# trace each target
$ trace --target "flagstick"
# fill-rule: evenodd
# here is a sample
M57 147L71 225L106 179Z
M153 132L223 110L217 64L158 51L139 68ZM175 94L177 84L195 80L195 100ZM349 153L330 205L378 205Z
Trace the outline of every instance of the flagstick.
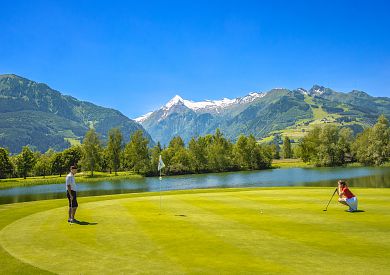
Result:
M160 185L160 193L159 191L160 195L160 214L161 212L161 183L162 179L161 174L161 168L160 171L160 175L159 179Z
M159 193L160 197L160 215L161 213L161 182L162 180L161 171L163 167L164 169L165 165L162 160L161 155L161 153L159 156L158 169L160 173L159 182L160 180L160 189Z

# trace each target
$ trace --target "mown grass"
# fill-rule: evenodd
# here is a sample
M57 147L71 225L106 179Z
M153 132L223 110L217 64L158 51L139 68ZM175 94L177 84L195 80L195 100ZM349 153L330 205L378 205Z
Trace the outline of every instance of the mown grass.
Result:
M163 192L161 211L159 193L134 194L81 198L77 217L84 225L67 225L66 220L66 200L41 201L0 206L1 219L0 224L0 262L3 274L36 273L50 272L72 274L122 274L127 273L166 274L276 273L353 274L389 274L390 240L390 218L390 189L369 189L353 188L354 193L359 196L360 208L365 212L345 213L345 207L337 204L335 198L326 212L322 211L333 192L332 188L249 188L241 189L198 190ZM339 265L340 259L347 264Z
M26 179L20 178L16 178L0 179L0 189L5 188L25 186L39 185L50 184L57 184L64 183L65 181L66 174L61 176L57 175L34 177L27 177ZM82 172L76 174L76 182L90 183L103 181L106 180L122 180L129 179L142 178L142 176L135 174L131 172L118 172L116 176L115 173L98 172L94 172L93 176L88 172Z

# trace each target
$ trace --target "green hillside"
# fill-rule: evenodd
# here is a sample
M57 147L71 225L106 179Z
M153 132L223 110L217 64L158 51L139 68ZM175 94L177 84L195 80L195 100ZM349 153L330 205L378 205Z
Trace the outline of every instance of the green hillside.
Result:
M301 138L315 126L323 124L332 124L341 127L347 127L353 130L355 134L362 132L364 128L372 126L381 113L390 118L390 98L378 98L372 97L363 92L354 91L347 94L335 92L326 88L324 94L316 96L305 95L304 100L310 107L311 117L305 119L297 120L294 124L279 130L273 131L261 138L261 142L269 142L275 138L282 140L284 136L288 136L292 140L297 141Z
M139 129L143 130L148 138L151 139L142 126L126 117L118 111L111 109L98 106L88 102L80 101L70 96L66 96L44 84L35 82L15 75L0 75L0 147L6 147L13 153L19 152L23 146L28 145L42 152L52 148L58 150L62 150L68 147L72 144L80 143L88 129L92 127L100 134L102 139L105 140L110 129L117 126L122 132L126 141L128 141L132 133Z

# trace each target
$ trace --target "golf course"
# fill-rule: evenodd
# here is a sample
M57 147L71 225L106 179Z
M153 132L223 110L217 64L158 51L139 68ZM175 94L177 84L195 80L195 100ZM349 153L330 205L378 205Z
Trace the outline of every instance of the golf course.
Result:
M162 192L161 199L158 192L115 195L79 198L79 206L76 216L80 224L67 224L67 199L48 200L0 205L0 264L3 274L43 274L47 273L70 274L122 274L127 273L166 274L271 273L356 274L390 274L390 188L354 188L353 192L358 196L360 212L348 213L345 206L338 205L336 195L324 211L334 189L319 187L274 187L270 188L243 188L191 190Z

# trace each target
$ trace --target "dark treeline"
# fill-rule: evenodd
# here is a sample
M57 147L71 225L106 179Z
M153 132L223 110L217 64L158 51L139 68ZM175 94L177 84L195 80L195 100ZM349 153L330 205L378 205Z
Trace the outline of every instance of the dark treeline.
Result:
M254 170L270 168L274 153L272 145L259 145L253 136L240 136L235 145L223 136L219 129L214 134L191 139L187 147L180 137L174 137L164 149L159 143L151 149L149 145L149 140L143 135L142 131L136 131L131 137L129 143L124 144L121 131L117 129L110 129L107 145L103 145L97 133L92 128L86 134L81 145L71 147L61 152L55 152L50 149L46 153L32 152L29 147L25 146L20 154L13 156L9 156L9 152L4 148L0 148L0 178L57 175L62 175L68 172L71 165L77 165L79 170L90 171L92 175L96 171L115 173L119 171L127 171L148 176L158 175L158 161L160 153L166 166L163 170L163 174L167 175L245 170Z
M272 159L282 157L286 158L297 157L316 166L340 166L350 163L357 162L367 165L380 165L390 160L390 131L389 122L384 116L380 116L376 124L354 137L350 128L340 128L333 125L316 126L304 137L300 140L298 146L292 148L289 138L285 136L282 149L274 144L269 145L259 144L253 136L240 136L235 144L223 136L218 128L214 134L191 139L187 146L179 136L173 138L167 146L163 148L159 143L151 149L148 140L141 131L136 131L131 137L129 143L124 144L121 131L115 128L110 130L107 144L103 145L94 129L88 131L81 145L71 147L61 152L56 152L50 149L44 154L31 151L29 147L25 146L20 154L11 156L6 149L0 147L0 178L55 175L62 175L68 172L71 165L77 165L81 171L90 171L92 175L96 171L115 173L119 171L127 171L148 176L158 175L157 167L160 153L166 166L163 170L163 174L167 175L265 169L271 167Z

